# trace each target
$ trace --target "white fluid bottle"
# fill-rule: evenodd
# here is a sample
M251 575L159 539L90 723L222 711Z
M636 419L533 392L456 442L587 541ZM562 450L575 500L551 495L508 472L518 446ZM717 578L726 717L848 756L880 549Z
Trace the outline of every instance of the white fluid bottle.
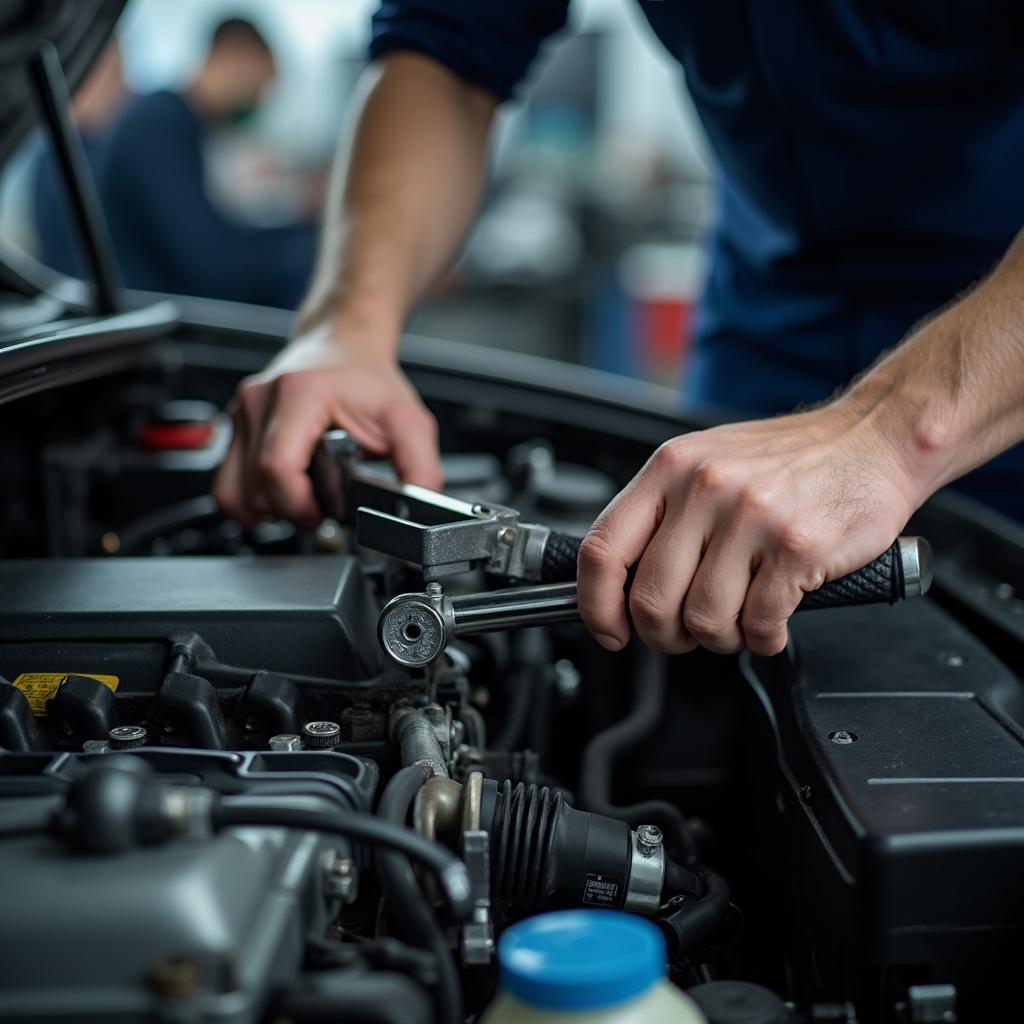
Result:
M529 918L509 928L502 937L498 952L502 976L498 995L481 1018L481 1024L706 1024L706 1020L694 1002L666 979L666 948L660 931L648 920L615 911L597 910L558 911Z

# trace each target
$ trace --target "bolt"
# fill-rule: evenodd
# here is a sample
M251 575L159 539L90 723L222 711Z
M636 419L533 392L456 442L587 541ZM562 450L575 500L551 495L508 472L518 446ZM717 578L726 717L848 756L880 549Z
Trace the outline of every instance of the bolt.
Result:
M352 860L347 857L340 857L336 853L329 856L325 866L324 888L327 898L336 898L348 903L352 902L355 898L358 881L358 875Z
M1009 583L1004 582L996 585L994 589L994 594L997 599L1001 601L1010 601L1015 597L1016 593L1014 586Z
M443 589L441 584L435 581L426 584L425 592L428 597L432 599L440 598L443 594Z
M147 732L144 727L136 725L120 726L111 729L108 734L111 750L128 750L143 746L147 740Z
M305 745L308 749L331 749L339 744L341 737L341 731L339 723L328 721L312 721L306 723L303 729L303 737Z
M269 749L273 751L297 751L302 749L302 739L299 735L291 734L279 734L271 737L268 742Z
M646 855L650 855L663 844L663 834L660 828L653 825L645 824L638 827L636 832L637 844L641 852Z
M942 662L949 667L958 668L963 666L965 662L964 656L954 652L947 652L941 655Z
M829 734L830 741L838 745L849 745L855 743L858 737L853 733L846 730L838 730Z
M498 542L505 545L511 545L515 538L515 529L507 526L500 529L498 533Z
M492 510L489 506L482 504L474 504L471 510L473 515L479 517L484 517L490 515Z

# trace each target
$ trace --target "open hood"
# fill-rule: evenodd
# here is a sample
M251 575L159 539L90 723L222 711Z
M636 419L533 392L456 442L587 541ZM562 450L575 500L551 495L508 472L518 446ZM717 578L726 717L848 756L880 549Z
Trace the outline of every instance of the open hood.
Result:
M0 164L7 160L40 115L30 85L29 66L32 56L48 41L56 47L70 88L74 89L86 75L108 40L127 0L0 0Z

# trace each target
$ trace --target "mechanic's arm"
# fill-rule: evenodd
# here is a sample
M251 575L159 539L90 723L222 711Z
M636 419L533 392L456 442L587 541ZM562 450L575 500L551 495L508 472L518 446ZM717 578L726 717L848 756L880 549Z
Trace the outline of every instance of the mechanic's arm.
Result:
M579 602L584 621L606 649L618 650L631 635L623 590L628 566L639 563L628 597L628 611L640 639L665 652L685 652L699 645L722 653L746 647L769 656L785 648L788 620L804 594L871 561L893 541L915 509L938 489L1024 438L1024 230L992 274L974 290L925 323L836 400L813 411L686 434L664 444L598 519L580 549Z
M398 367L397 351L401 328L416 299L450 262L479 202L485 174L487 140L498 98L467 83L433 60L413 53L393 53L369 71L351 139L341 145L331 185L320 256L310 293L299 313L297 335L263 372L243 383L235 402L233 442L213 491L223 509L246 524L269 513L310 524L319 518L306 468L317 439L331 426L346 427L371 452L390 457L404 480L435 488L442 484L435 423Z

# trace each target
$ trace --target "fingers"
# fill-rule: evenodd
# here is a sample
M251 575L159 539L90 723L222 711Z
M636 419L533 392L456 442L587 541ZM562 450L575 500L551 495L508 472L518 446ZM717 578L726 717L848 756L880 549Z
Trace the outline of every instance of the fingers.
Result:
M241 385L233 413L235 435L215 485L215 495L223 510L249 526L270 514L309 526L321 518L308 473L312 453L325 430L338 426L350 431L365 449L376 454L390 454L401 479L438 490L444 483L438 450L436 422L400 376L379 370L338 373L320 368L284 372L272 378L252 378Z
M400 478L403 482L437 490L444 486L444 476L439 453L437 436L438 432L436 419L414 399L407 403L391 407L386 417L389 439L389 455Z
M228 452L217 473L212 490L213 495L219 507L226 515L239 521L246 525L253 525L251 513L245 500L246 487L244 470L246 454L246 445L244 421L239 418L236 409L233 413L234 429Z
M628 596L628 604L632 622L642 642L653 649L667 653L683 653L696 648L697 641L684 624L683 613L684 601L701 561L704 527L693 515L675 514L670 510L640 559Z
M755 654L770 656L777 654L784 650L788 639L788 620L795 610L803 596L803 591L792 580L773 567L763 566L755 575L746 596L741 615L741 627L746 644Z
M659 526L663 515L664 499L642 471L612 502L596 521L581 544L578 565L578 605L583 622L602 646L609 650L619 650L628 643L630 630L626 609L624 589L629 568L641 555Z
M683 627L703 647L717 653L735 653L744 646L744 635L740 627L740 618L751 582L753 554L741 531L726 529L717 532L712 538L689 587L682 612Z
M310 389L309 382L297 375L285 374L273 381L273 404L261 436L252 446L256 485L264 495L271 511L278 516L302 525L314 525L320 520L320 512L315 499L308 469L315 446L325 431L335 425L330 404Z
M243 448L242 473L242 500L247 524L252 525L266 517L269 511L269 505L262 489L259 472L258 460L265 421L272 397L270 385L255 378L249 378L241 383L234 413L234 420L239 427Z

